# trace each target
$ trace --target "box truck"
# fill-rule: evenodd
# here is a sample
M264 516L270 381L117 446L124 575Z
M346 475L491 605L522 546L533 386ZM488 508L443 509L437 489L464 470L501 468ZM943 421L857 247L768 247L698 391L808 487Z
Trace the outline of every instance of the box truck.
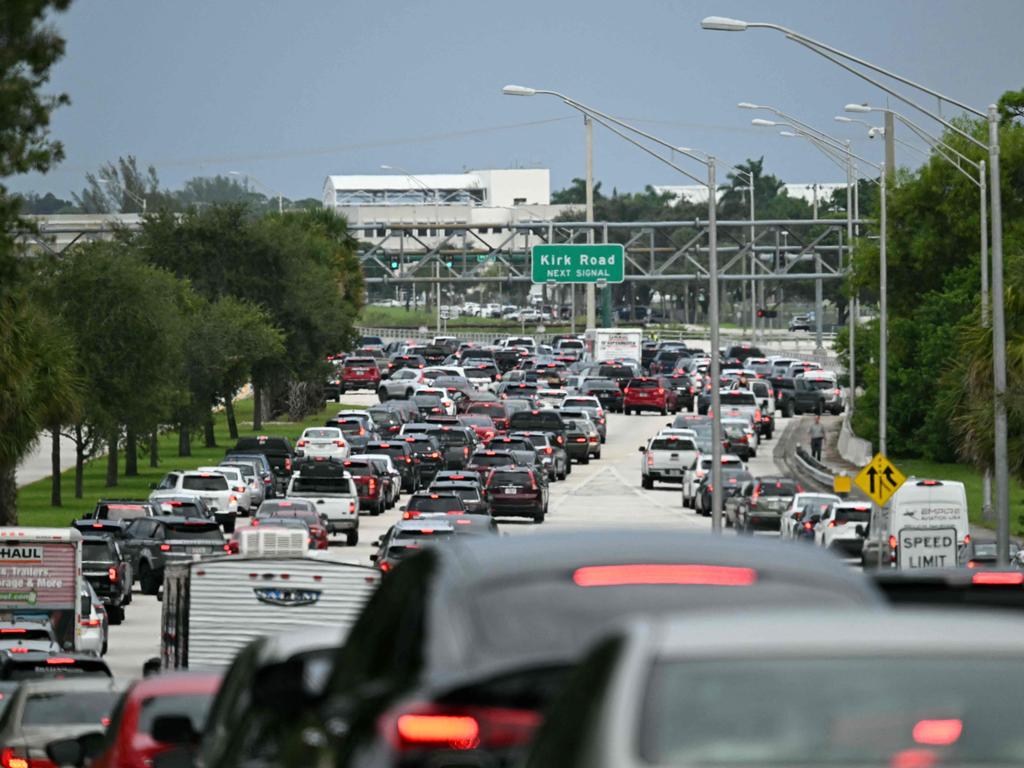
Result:
M587 356L592 361L597 362L615 359L626 359L640 362L643 331L639 329L630 329L624 328L608 329L601 328L586 330L584 338L584 342Z

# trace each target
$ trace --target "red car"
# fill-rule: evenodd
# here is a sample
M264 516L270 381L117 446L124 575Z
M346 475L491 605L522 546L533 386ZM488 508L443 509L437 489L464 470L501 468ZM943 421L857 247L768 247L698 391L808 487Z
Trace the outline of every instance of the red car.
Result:
M472 429L476 435L482 442L486 443L493 439L497 433L497 428L490 416L483 414L470 413L463 414L458 417L460 423Z
M346 459L344 463L345 470L350 474L356 486L359 499L360 508L375 516L384 512L387 506L383 479L379 476L376 468L367 460L356 460Z
M380 371L375 359L371 357L348 357L341 366L339 381L339 392L344 393L348 390L352 390L361 388L376 391L381 379Z
M181 747L179 745L158 741L153 736L155 724L165 718L188 718L197 736L202 732L209 707L220 685L222 675L215 673L169 673L140 679L127 691L107 732L106 749L90 763L91 768L151 768L156 755Z
M465 414L474 414L490 416L494 424L498 431L504 431L508 429L508 414L505 405L499 402L475 402L466 407Z
M631 378L623 391L623 411L627 416L633 411L655 410L664 415L669 412L678 413L680 407L678 396L675 390L665 379L658 377Z

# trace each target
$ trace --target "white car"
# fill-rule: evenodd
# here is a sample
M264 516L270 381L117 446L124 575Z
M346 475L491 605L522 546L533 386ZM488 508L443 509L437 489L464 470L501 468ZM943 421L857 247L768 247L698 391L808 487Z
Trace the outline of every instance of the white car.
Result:
M449 396L446 390L438 388L428 387L421 387L416 391L416 395L421 395L435 397L439 399L443 410L446 415L456 415L456 407L455 403Z
M179 495L188 495L200 497L212 511L237 515L239 507L238 500L238 493L232 489L226 477L218 472L184 471L173 471L167 473L154 492L150 494L150 499L154 500Z
M782 514L780 520L780 539L790 540L795 538L798 525L802 524L801 520L805 507L809 505L818 505L821 510L830 505L841 503L841 498L833 494L809 492L800 492L795 495L789 506Z
M408 399L421 387L425 385L423 374L424 369L412 368L401 368L387 379L381 381L377 390L379 398L383 401L391 398Z
M243 481L249 489L250 499L251 504L250 509L255 509L265 500L266 494L266 487L262 481L255 467L252 463L245 461L233 461L230 457L219 463L218 468L226 467L231 468L238 469L243 477Z
M682 507L694 507L696 500L695 495L704 476L711 471L712 458L710 454L701 454L693 466L684 470L682 486ZM736 454L722 454L721 463L723 467L730 466L746 468L744 462Z
M314 459L320 457L343 460L349 457L350 447L341 429L336 427L318 427L305 429L295 444L297 456Z
M228 479L229 485L237 495L238 505L238 514L246 516L250 515L254 506L250 489L243 476L241 470L235 467L219 466L203 466L198 468L199 472L221 473Z
M864 539L863 534L856 531L859 525L864 532L869 525L871 514L871 505L865 502L843 502L826 509L815 527L815 543L824 548L833 550L848 557L860 557Z
M76 643L77 650L84 653L89 653L99 656L105 655L108 648L108 622L101 599L96 594L94 590L87 580L83 579L80 595L81 609L80 629Z

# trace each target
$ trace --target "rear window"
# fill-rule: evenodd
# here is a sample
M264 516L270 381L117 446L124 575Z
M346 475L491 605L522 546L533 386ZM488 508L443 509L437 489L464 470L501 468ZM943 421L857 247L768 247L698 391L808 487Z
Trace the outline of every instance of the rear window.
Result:
M513 430L534 431L561 431L565 428L563 420L557 412L551 411L528 412L524 411L513 414L510 420L510 425Z
M439 512L444 513L458 511L465 511L460 497L453 494L451 496L447 496L438 495L438 498L432 498L429 496L415 496L411 498L407 506L407 510L413 510L423 512Z
M91 724L106 724L104 721L108 716L120 694L113 691L70 691L42 693L31 695L25 701L21 723L23 727Z
M333 440L338 438L340 430L334 429L323 428L321 429L307 429L303 435L305 439L324 439Z
M464 501L474 502L480 500L480 495L478 490L474 487L466 486L468 487L462 487L446 489L445 490L452 493Z
M721 393L721 400L723 407L734 406L757 406L755 395L751 392L735 392Z
M806 383L812 388L816 390L821 390L834 389L837 387L836 382L828 380L818 379L805 379Z
M790 480L779 480L759 483L758 491L760 496L768 497L779 496L792 496L796 494L797 490L796 484Z
M387 447L369 445L366 450L368 452L385 454L393 458L405 456L407 453L404 449L396 445L390 445Z
M93 542L87 541L83 543L82 552L82 560L92 562L113 562L114 559L107 542Z
M376 366L376 362L374 358L366 357L362 357L360 358L350 358L345 361L345 366L348 367Z
M665 437L661 438L657 438L651 443L650 450L687 451L692 451L697 449L695 442L691 438L671 437Z
M29 662L21 661L8 662L6 676L7 680L23 680L44 677L64 677L94 675L112 676L105 662L99 659L66 659L52 656L47 658Z
M186 517L204 517L205 515L200 509L199 505L190 501L158 501L158 503L165 514Z
M509 454L503 453L497 453L492 455L484 454L478 454L472 457L471 462L473 465L486 467L491 466L501 466L515 464L513 457Z
M442 447L455 446L463 446L468 445L470 441L466 434L460 430L432 430L427 433L434 437Z
M148 509L145 505L139 504L110 504L101 506L97 515L98 519L102 519L114 521L129 520L141 517L146 517L148 514Z
M196 733L202 733L213 697L213 693L196 693L190 694L162 695L145 699L142 702L139 711L136 732L152 735L153 725L157 718L165 716L187 717L191 720L193 728Z
M836 510L834 519L838 524L847 523L868 523L870 519L870 510L839 509Z
M312 478L297 476L292 480L291 493L302 494L345 495L350 494L350 480L346 478Z
M655 389L660 386L659 382L653 379L631 379L628 384L629 389Z
M527 472L499 471L495 471L490 479L489 484L491 487L498 486L531 486L531 477Z
M487 415L493 418L505 418L507 414L504 404L494 402L494 403L487 402L479 403L470 404L467 409L467 414L482 414Z
M360 462L352 462L346 461L344 466L346 471L353 476L372 476L376 475L374 469L368 462L364 463Z
M167 526L167 538L177 540L223 541L223 536L219 526L214 523L193 524L189 523L173 524Z
M337 423L338 428L345 434L355 434L357 435L365 433L365 428L363 422L357 419L352 419L354 420L341 421Z
M370 414L376 424L382 426L390 426L398 424L401 424L401 418L394 412L386 410L370 410Z
M603 365L598 370L598 375L605 377L618 379L631 377L633 373L632 369L624 366Z
M191 475L186 475L182 481L182 488L186 490L207 491L225 491L229 488L227 480L223 475L215 474L205 475L207 476Z

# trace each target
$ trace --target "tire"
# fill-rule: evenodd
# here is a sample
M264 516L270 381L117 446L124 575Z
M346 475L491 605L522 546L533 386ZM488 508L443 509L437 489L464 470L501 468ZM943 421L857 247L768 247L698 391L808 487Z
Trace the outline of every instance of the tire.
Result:
M380 402L386 402L388 399L388 394L386 388L382 387L378 390L377 394Z
M119 625L123 623L125 615L124 608L120 606L109 606L107 609L108 619L110 625Z
M601 458L602 453L601 450L598 450L594 457L595 460L600 460Z
M405 391L405 399L411 399L411 398L413 394L413 390L410 388Z
M653 479L647 476L642 476L642 487L648 490L653 489L654 485Z
M546 514L546 510L541 510L533 516L534 524L541 524L544 522Z
M628 408L624 408L623 410L623 414L627 416L631 415L631 409Z
M338 402L340 402L340 396L346 393L346 387L342 384L341 386L340 384L338 391L339 395L338 398Z
M140 588L143 594L152 595L156 595L159 589L159 580L148 563L144 562L140 566L139 576Z
M567 458L565 466L565 472L563 476L563 479L568 475L572 473L572 465L571 460Z
M386 502L382 501L379 501L371 512L371 516L378 516L382 514L385 510Z
M105 637L103 643L100 655L103 656L107 655L108 649L108 641Z
M660 414L663 416L668 415L668 411L667 407L663 406L660 410Z
M585 465L590 463L590 458L589 453L581 459L579 463L583 464Z
M357 546L359 539L359 534L358 530L351 530L346 532L346 546Z

